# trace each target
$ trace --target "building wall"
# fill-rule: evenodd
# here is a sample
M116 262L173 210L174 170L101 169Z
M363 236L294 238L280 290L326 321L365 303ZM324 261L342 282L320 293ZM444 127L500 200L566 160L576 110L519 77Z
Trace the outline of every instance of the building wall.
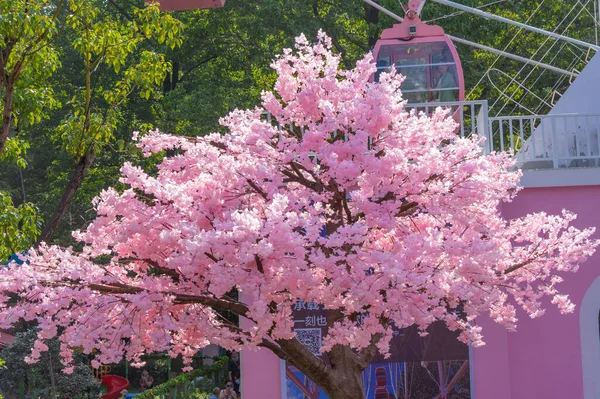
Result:
M475 399L576 398L584 398L582 358L582 342L580 336L580 312L582 301L592 283L600 276L600 254L597 253L583 265L577 273L564 274L564 282L558 286L560 291L568 294L577 307L574 313L562 316L555 306L546 301L546 314L539 319L531 319L521 311L516 332L509 333L488 320L483 321L486 346L473 349ZM600 186L580 187L530 188L522 191L513 203L503 205L502 212L506 218L520 217L528 213L543 211L553 214L559 213L565 208L579 215L574 224L580 228L591 226L600 226ZM593 318L593 325L598 325L598 308L585 316ZM584 399L599 398L600 396L591 396ZM598 353L598 365L600 368L600 353ZM595 336L596 341L600 341L600 336Z
M278 399L282 398L282 391L280 361L273 353L266 349L260 349L254 351L246 350L241 352L240 358L241 374L241 398L246 399ZM248 329L252 327L252 323L245 318L241 318L241 327Z

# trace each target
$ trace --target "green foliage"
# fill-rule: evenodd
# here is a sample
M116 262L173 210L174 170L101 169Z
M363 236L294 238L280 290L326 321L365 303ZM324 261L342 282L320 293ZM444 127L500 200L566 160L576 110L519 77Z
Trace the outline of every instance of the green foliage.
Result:
M156 396L169 394L174 389L182 387L186 388L191 385L194 384L198 377L206 377L223 370L227 367L228 361L228 357L224 356L222 357L214 358L215 362L213 365L200 368L187 373L182 374L164 383L146 391L136 397L139 399L152 399ZM195 396L190 396L190 398L195 398ZM202 396L197 397L202 399Z
M181 47L167 53L175 68L171 75L177 75L169 86L165 100L157 110L161 130L188 135L200 135L220 129L217 119L236 108L252 108L258 104L262 91L271 89L276 77L270 66L273 59L284 48L293 46L295 37L303 33L312 41L320 28L333 37L336 50L343 55L343 63L349 67L368 50L368 24L364 18L364 10L362 1L344 1L266 0L260 1L228 0L224 9L186 11L175 14L186 24L185 38Z
M0 369L3 369L5 364L5 361L2 359L0 359ZM4 398L3 397L0 393L0 399Z
M15 137L10 137L6 139L4 151L0 155L0 162L4 161L5 162L16 164L19 168L25 168L27 164L25 156L27 151L30 147L30 143Z
M197 389L192 392L187 393L182 396L182 399L209 399L212 393L205 392L201 389Z
M118 20L103 12L94 0L69 0L69 16L65 22L72 30L72 45L83 61L83 85L79 88L73 87L74 94L69 102L70 110L56 130L54 136L55 143L59 141L76 162L90 151L94 152L116 139L114 134L123 118L123 108L136 90L146 101L155 94L157 86L161 84L169 67L162 54L140 48L143 42L152 39L172 49L181 43L182 24L170 15L160 13L157 6L150 6L134 10L134 17L130 20Z
M63 1L57 3L47 0L29 1L23 0L0 1L0 48L4 56L0 60L0 70L4 76L0 81L0 90L4 96L11 95L14 84L14 104L11 112L14 125L18 127L34 124L49 116L48 111L56 108L61 105L57 100L52 86L49 80L52 75L60 65L58 53L52 42L59 29L57 17Z
M204 378L195 384L194 390L184 393L183 399L205 399L209 398L212 394L215 387L224 387L227 381L227 378L221 381L209 378ZM225 376L227 375L225 371Z
M0 115L1 126L0 133L0 161L24 168L16 179L13 167L0 168L0 187L15 197L16 191L36 203L53 232L74 198L62 194L75 192L76 206L62 225L61 238L70 237L69 231L79 227L88 219L91 198L118 177L118 168L131 150L130 139L132 131L155 126L150 103L159 101L162 95L159 89L170 66L163 53L180 45L183 39L183 24L170 14L160 12L157 6L147 6L141 1L130 3L107 2L102 0L17 0L0 2ZM90 183L84 180L95 160L103 162L94 172L94 179ZM78 169L79 176L74 176L73 169L84 160L87 167ZM53 233L43 233L44 240L49 240ZM76 193L83 186L84 194Z
M76 365L72 374L65 374L59 357L60 347L58 340L54 339L46 342L49 348L48 352L42 354L40 361L32 365L26 364L24 360L25 356L30 355L37 333L35 329L16 334L15 341L0 352L2 356L11 366L0 370L0 389L6 394L14 394L18 393L20 381L25 384L25 398L48 398L53 396L52 378L58 397L71 398L96 398L101 389L99 383L93 376L89 367L85 365L84 357L75 358Z
M0 191L0 264L7 260L13 254L23 250L29 248L35 239L40 233L40 221L37 215L36 208L31 204L24 204L14 207L11 197Z

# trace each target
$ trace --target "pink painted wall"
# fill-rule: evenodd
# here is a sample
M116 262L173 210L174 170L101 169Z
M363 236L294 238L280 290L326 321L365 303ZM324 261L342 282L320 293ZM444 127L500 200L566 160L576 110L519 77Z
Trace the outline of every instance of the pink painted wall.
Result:
M562 316L548 300L546 305L547 311L543 317L531 320L522 312L516 332L508 333L488 320L482 322L487 345L473 350L475 399L576 398L583 398L582 360L578 308L571 314ZM565 208L579 215L575 223L576 227L600 226L600 186L574 187L525 189L519 194L514 202L503 206L502 212L506 218L513 218L533 212L545 211L552 214L559 213ZM589 286L600 274L600 254L597 253L583 265L577 273L564 275L565 281L558 286L563 293L568 293L573 302L579 306Z
M261 399L265 398L272 399L279 399L282 397L281 393L280 370L280 360L269 351L265 349L255 351L243 351L241 356L242 380L241 395L242 399Z
M266 349L261 349L256 351L245 350L241 352L240 362L241 368L241 399L278 399L282 398L280 376L281 375L279 358ZM241 318L241 327L246 329L252 327L252 323L245 318Z

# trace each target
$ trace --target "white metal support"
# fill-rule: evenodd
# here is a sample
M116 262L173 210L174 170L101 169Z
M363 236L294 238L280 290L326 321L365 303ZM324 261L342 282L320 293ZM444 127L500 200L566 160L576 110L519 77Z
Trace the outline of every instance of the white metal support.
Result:
M528 64L542 68L571 77L572 76L578 76L578 74L544 63L523 57L487 46L464 39L450 35L446 35L454 42L464 44L475 48L483 50L515 60ZM362 0L368 4L394 19L402 23L403 18L385 8L371 0Z
M473 42L457 37L450 35L446 35L454 42L461 43L469 46L483 50L518 61L531 65L546 69L558 73L563 74L570 77L573 76L577 77L578 73L573 72L562 69L548 64L523 57L510 53L477 43Z
M420 0L420 5L419 5L417 10L417 14L420 15L423 8L426 2L426 0Z
M600 50L600 46L599 46L559 34L535 27L522 23L484 11L453 2L449 0L431 0L431 1L474 14L487 19L495 20L516 26L526 30L542 34L558 40L562 40L581 46L588 48L591 48L597 51Z

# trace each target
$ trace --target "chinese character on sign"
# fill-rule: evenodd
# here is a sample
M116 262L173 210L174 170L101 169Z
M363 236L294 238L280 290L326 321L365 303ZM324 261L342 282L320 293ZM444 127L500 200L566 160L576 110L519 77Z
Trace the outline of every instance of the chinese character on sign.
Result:
M307 327L316 326L316 316L307 316L305 319L305 323Z
M322 327L327 326L327 319L325 316L321 315L321 316L316 317L316 326Z
M311 301L307 303L307 310L320 310L320 308L318 304L311 300Z
M297 299L296 304L295 303L294 309L295 311L306 310L306 304L304 300Z

